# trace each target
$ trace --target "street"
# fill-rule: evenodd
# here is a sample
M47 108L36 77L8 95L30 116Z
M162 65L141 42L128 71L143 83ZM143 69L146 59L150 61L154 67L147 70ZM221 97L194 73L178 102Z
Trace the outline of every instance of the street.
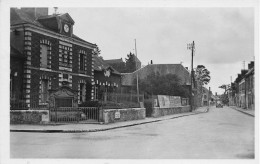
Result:
M157 122L130 127L100 132L88 133L33 133L11 132L10 137L11 158L68 158L111 159L254 159L254 118L227 107L221 108L211 107L208 113L205 113Z

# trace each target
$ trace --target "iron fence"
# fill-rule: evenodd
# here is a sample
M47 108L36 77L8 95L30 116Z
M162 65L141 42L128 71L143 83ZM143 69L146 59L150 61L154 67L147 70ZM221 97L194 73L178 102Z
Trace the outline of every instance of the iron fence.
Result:
M90 122L98 122L101 120L100 116L102 116L100 112L101 110L101 108L97 107L58 107L56 108L50 108L50 121L53 122L85 122L83 121Z
M35 109L39 109L46 108L48 103L46 100L46 97L49 95L46 93L42 94L36 94L30 95L30 99L27 99L28 102L26 102L26 99L24 97L20 96L14 96L10 97L10 110L22 110ZM39 101L42 99L39 97L44 97L44 101Z

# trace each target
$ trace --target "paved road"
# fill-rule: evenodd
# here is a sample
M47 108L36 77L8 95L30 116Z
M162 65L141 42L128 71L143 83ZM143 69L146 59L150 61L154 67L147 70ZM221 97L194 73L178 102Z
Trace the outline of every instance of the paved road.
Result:
M254 158L254 118L226 107L224 108L213 108L207 113L158 122L119 129L92 133L21 133L11 132L11 158L80 158L133 159L192 159L217 159Z

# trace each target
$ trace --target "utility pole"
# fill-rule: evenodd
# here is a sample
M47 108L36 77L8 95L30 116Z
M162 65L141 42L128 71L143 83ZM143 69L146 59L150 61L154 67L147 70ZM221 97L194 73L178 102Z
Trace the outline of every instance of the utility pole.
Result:
M193 60L195 45L194 40L192 43L188 44L187 45L187 49L190 49L192 53L191 54L191 81L190 92L191 90L190 95L190 102L191 110L193 110L193 97L192 92L193 86L192 88L193 84L193 73L194 75L193 66Z
M136 42L136 38L135 41L135 57L136 55L135 61L136 67L137 81L137 98L138 104L140 102L139 99L139 90L138 77L138 73L137 68L138 70L137 65L137 53Z

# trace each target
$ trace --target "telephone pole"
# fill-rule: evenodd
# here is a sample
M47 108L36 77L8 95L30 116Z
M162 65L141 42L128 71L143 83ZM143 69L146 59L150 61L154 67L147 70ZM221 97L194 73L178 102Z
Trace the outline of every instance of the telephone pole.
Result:
M193 97L193 91L192 93L193 85L194 85L193 82L194 75L193 66L193 59L195 47L195 45L194 41L191 43L187 44L187 49L190 49L192 53L191 54L191 81L190 92L191 90L190 95L190 102L191 110L193 110L193 100L194 102Z

